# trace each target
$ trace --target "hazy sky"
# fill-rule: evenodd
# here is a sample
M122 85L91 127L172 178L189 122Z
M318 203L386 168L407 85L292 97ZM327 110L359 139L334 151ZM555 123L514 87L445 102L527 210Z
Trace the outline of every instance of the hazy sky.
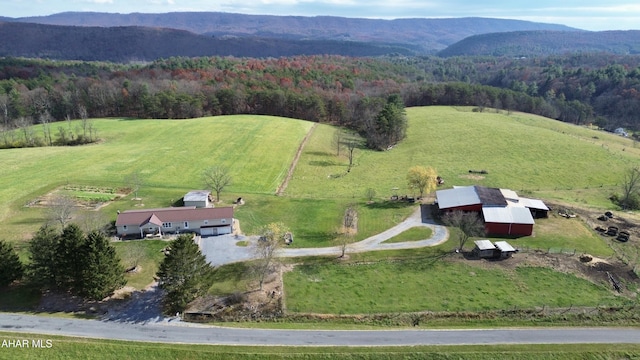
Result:
M517 19L539 22L562 24L586 30L619 30L640 29L640 2L636 0L536 0L397 0L0 0L0 16L19 17L45 15L68 11L87 11L121 13L156 13L180 11L214 11L251 14L314 16L321 15L385 19L404 18L482 17Z

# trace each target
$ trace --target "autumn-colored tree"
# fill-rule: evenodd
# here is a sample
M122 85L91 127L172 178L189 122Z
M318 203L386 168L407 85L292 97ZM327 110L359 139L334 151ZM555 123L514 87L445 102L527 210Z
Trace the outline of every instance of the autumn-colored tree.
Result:
M433 168L422 166L417 165L410 168L407 174L407 178L408 184L410 188L417 189L420 193L420 197L423 197L425 193L429 193L435 189L437 185L437 173Z

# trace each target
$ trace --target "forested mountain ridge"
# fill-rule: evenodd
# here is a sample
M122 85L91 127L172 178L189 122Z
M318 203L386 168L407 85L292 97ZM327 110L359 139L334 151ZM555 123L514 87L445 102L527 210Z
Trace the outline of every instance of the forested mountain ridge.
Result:
M404 47L387 44L329 40L291 40L271 38L245 37L216 38L192 33L184 30L132 26L120 27L87 27L48 25L13 22L0 22L0 56L5 56L67 60L128 62L133 61L152 61L156 59L177 56L190 57L211 56L260 57L277 57L301 55L332 54L351 56L377 56L393 53L408 55L414 54L413 50Z
M163 27L184 30L199 34L222 36L256 36L270 38L296 40L347 40L351 41L402 44L417 49L421 53L433 53L469 36L480 34L510 31L544 30L570 31L575 29L562 25L503 19L481 18L426 19L422 18L389 20L319 16L313 17L291 16L251 15L215 12L177 12L158 14L148 14L140 13L124 14L85 12L65 12L47 16L18 18L10 21L58 25L89 26L111 27L124 26Z
M439 52L438 55L446 57L455 56L508 56L512 57L533 56L538 56L569 53L578 53L601 52L624 55L631 54L640 54L640 30L631 30L629 31L603 31L599 32L573 31L524 31L484 34L471 36L456 43Z

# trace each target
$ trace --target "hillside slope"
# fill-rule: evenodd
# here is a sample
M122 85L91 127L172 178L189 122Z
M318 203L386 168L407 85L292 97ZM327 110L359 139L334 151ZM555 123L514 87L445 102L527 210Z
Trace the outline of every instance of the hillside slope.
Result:
M464 39L439 52L438 55L445 57L458 56L509 56L513 57L585 52L603 52L624 55L640 54L640 30L624 31L580 32L572 31L522 31L476 35Z
M176 12L160 14L145 14L141 13L123 14L83 12L66 12L47 16L39 17L18 18L14 21L54 25L99 26L106 27L127 26L164 27L185 30L199 34L245 36L256 36L281 39L334 40L347 40L369 42L406 44L417 47L424 53L432 53L469 36L488 33L511 31L540 30L554 30L561 31L577 30L563 25L539 23L518 20L483 18L417 19L401 19L389 20L319 16L315 17L250 15L214 12Z

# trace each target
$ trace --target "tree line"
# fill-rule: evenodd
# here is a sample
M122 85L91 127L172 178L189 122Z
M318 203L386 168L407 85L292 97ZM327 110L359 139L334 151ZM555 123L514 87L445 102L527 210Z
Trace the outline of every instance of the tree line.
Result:
M526 59L487 57L457 57L453 58L392 56L381 58L355 58L340 56L304 56L262 59L222 57L178 58L161 59L147 64L128 65L104 63L62 62L8 58L0 59L0 146L7 147L23 141L23 146L33 146L34 136L24 129L33 124L42 124L45 145L53 145L79 139L90 141L97 136L89 125L70 130L59 125L52 128L51 123L71 119L115 117L180 119L214 115L251 114L283 116L344 126L373 139L384 126L373 126L392 95L397 93L405 106L451 105L475 106L480 110L490 107L510 111L523 111L577 124L595 123L605 128L625 127L632 130L638 130L637 114L640 109L640 57L598 54L582 54Z
M6 286L17 280L24 279L29 283L43 291L51 290L65 292L92 300L101 300L126 283L124 276L124 269L114 247L110 243L105 234L99 231L92 231L86 234L77 224L70 224L59 231L48 225L42 226L30 241L28 250L29 260L26 264L22 263L14 249L7 243L0 240L0 287Z

